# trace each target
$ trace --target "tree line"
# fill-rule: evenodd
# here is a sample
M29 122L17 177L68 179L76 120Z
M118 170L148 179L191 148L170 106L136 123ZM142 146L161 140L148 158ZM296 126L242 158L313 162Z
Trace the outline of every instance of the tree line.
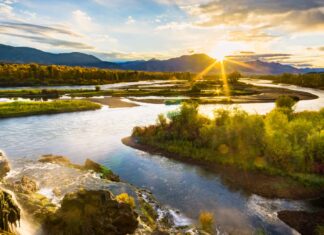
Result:
M170 73L164 72L148 72L104 69L84 67L78 67L55 65L24 64L23 64L0 64L0 86L26 86L49 85L96 85L127 81L153 80L180 79L191 80L191 74L186 72L174 72Z
M269 75L257 76L257 78L261 79L265 79L274 81L276 83L283 83L307 87L315 88L324 89L324 73L315 73L299 74L295 74L283 73L285 74L277 75Z

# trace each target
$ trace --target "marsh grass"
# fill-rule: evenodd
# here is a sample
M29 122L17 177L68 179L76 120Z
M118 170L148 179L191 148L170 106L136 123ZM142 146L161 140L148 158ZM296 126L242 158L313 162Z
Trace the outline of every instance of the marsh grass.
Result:
M50 114L70 112L93 110L100 109L101 107L99 104L84 100L56 100L48 102L35 102L31 101L25 102L20 101L0 104L0 118L4 118L15 117L35 115L44 114Z

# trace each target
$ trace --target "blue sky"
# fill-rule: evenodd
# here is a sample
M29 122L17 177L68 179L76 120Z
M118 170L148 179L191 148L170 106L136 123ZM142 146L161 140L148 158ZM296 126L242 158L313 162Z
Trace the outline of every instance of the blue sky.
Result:
M227 55L233 55L243 60L259 59L284 63L302 67L308 66L319 67L324 67L324 0L318 0L220 0L72 0L68 1L52 0L0 0L0 43L16 46L28 46L51 52L65 52L78 51L95 55L105 60L116 61L157 58L164 59L192 53L206 53L212 56Z

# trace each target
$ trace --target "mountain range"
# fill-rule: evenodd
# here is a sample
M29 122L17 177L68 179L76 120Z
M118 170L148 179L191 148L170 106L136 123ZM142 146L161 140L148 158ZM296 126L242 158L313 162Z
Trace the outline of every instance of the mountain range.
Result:
M0 62L9 63L27 63L50 64L74 66L94 67L101 68L132 70L149 71L172 72L189 72L196 73L200 72L213 63L216 60L205 54L199 54L185 55L175 58L164 60L160 60L152 59L147 61L143 60L123 62L112 62L104 61L92 55L78 52L56 54L42 51L34 48L26 47L16 47L0 44ZM314 68L299 69L290 65L286 65L278 63L257 60L246 62L240 65L237 63L226 62L226 72L239 71L243 73L254 74L270 74L293 73L324 72L324 69L312 69ZM218 73L221 67L216 65L210 72Z

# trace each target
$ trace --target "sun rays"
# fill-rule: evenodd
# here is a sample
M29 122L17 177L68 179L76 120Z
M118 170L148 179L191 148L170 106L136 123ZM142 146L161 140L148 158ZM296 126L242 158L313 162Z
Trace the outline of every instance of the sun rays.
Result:
M221 62L220 60L221 73L221 77L223 84L223 88L225 96L229 99L230 99L230 88L228 84L228 81L226 72L225 67L223 59Z
M194 81L201 79L203 79L205 75L206 75L213 69L219 70L220 80L222 81L223 85L222 87L223 93L227 98L229 101L231 97L231 91L227 76L227 73L225 64L227 64L231 63L243 68L245 68L256 71L258 70L253 66L249 64L242 61L238 61L231 58L229 51L233 51L224 47L223 47L218 51L213 51L210 53L213 57L216 60L212 63L202 71L195 76L193 80ZM218 90L217 94L219 94L221 90L217 89Z

